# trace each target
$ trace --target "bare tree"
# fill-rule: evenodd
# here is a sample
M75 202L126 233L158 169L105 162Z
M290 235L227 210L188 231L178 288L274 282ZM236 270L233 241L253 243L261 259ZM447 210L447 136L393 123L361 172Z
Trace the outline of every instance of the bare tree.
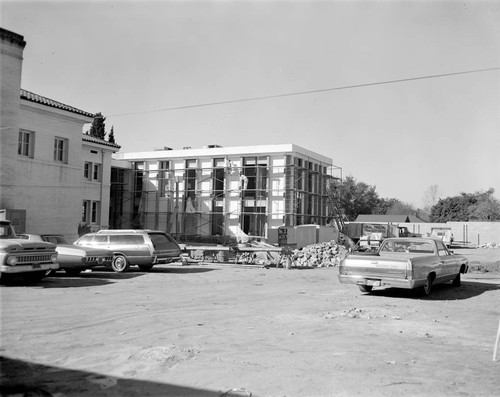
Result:
M429 213L430 213L431 208L438 202L439 198L439 190L438 185L432 185L428 187L428 188L424 193L423 204L424 202L424 210Z

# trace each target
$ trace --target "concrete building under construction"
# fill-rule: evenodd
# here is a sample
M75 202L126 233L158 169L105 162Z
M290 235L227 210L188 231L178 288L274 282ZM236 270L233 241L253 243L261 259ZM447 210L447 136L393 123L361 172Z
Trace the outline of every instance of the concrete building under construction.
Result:
M194 240L224 242L231 238L241 241L251 238L266 238L281 226L295 226L307 224L326 225L332 218L325 187L335 178L341 179L342 168L334 166L331 159L293 144L224 147L212 145L197 149L187 148L176 150L168 148L147 152L119 153L113 154L111 185L110 228L142 228L166 230L182 242Z

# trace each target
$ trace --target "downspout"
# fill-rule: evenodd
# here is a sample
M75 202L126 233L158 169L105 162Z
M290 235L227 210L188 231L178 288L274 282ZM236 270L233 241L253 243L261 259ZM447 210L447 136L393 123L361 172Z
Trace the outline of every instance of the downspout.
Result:
M99 217L99 222L100 226L99 229L103 228L102 227L102 223L103 203L104 205L103 198L103 193L104 173L104 149L101 149L101 174L100 193L100 204L101 202ZM109 224L108 227L109 229Z

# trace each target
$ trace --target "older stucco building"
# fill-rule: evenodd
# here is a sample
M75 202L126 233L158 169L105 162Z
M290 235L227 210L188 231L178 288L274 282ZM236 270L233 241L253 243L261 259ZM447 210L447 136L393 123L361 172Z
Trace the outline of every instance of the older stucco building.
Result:
M0 158L0 208L8 210L18 232L25 231L33 233L61 233L72 239L77 238L79 230L99 229L108 227L110 186L111 153L118 150L119 146L82 134L83 126L93 121L94 114L21 89L21 76L23 51L26 44L22 36L0 28L1 44L1 111Z

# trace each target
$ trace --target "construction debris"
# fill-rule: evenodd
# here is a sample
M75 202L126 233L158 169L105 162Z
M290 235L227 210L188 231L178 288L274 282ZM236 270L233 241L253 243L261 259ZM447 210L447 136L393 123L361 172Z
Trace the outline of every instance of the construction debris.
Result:
M339 265L341 259L347 255L348 251L343 245L339 245L334 241L313 244L305 247L300 250L294 250L292 254L292 266L299 267L335 267Z
M483 244L478 247L480 248L500 248L500 242L498 243L493 242L490 242Z

